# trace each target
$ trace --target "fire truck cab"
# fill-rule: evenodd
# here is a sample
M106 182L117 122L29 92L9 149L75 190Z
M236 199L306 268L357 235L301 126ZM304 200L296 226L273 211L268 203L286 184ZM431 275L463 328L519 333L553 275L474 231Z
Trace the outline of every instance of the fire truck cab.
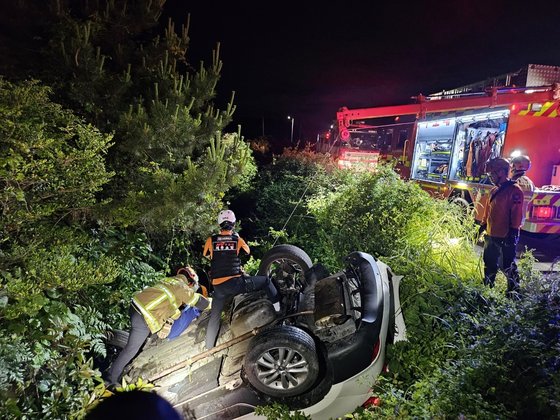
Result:
M398 125L401 132L405 126L400 122L408 116L414 119L407 126L408 134L402 148L394 150L388 157L394 157L400 164L401 176L414 180L433 195L448 199L472 207L478 220L482 217L492 186L486 174L485 165L488 160L498 157L510 158L520 154L529 156L533 163L527 174L538 188L532 193L526 193L526 213L523 231L547 234L560 234L560 85L556 83L548 86L514 87L493 87L481 92L460 93L456 91L437 94L426 97L421 95L415 98L418 103L406 105L360 109L341 108L337 115L338 132L341 138L351 138L366 127L370 131L380 119L392 118Z

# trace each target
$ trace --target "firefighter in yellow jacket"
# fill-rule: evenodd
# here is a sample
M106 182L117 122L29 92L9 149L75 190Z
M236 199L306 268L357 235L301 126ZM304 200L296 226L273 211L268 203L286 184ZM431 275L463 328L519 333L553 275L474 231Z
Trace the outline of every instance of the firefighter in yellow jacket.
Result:
M194 308L200 311L207 309L210 305L210 301L204 296L196 291L199 287L197 274L192 268L187 267L180 270L176 276L167 278L160 283L139 292L133 297L131 306L129 310L131 326L127 344L107 372L107 381L111 384L117 384L125 367L136 355L150 334L161 333L164 329L168 333L174 320L178 320L182 315L185 308ZM188 314L190 321L194 318L192 314Z

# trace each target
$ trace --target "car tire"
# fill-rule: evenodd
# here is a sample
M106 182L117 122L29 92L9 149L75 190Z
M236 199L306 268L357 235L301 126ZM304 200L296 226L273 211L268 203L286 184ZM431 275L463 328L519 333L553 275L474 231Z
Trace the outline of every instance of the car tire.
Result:
M106 344L122 349L126 346L129 336L129 332L127 331L115 329L107 332L107 337Z
M311 406L321 401L330 390L334 381L334 370L332 364L328 358L326 348L320 341L316 340L316 347L319 360L319 375L316 381L308 390L301 394L293 397L276 398L275 400L293 410L300 410Z
M259 266L258 275L265 275L269 274L268 271L274 262L285 259L297 264L304 270L311 268L312 264L311 259L305 251L298 247L293 245L289 245L279 245L272 248L264 255Z
M315 342L309 334L301 329L293 326L275 326L264 331L254 337L249 345L249 350L244 359L243 366L247 379L252 386L263 394L275 398L283 398L296 396L304 393L314 385L319 377L320 365Z
M307 253L297 246L285 244L276 246L270 249L263 257L259 266L258 275L265 275L271 277L274 284L281 291L282 288L277 279L275 273L277 270L290 271L289 275L294 275L300 283L299 285L302 290L306 286L305 276L305 272L312 267L312 262ZM285 268L282 264L286 264Z

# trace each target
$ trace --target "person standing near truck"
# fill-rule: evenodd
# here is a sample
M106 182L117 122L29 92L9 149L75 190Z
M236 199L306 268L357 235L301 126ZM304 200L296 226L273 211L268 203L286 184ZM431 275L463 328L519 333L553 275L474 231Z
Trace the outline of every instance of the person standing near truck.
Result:
M511 180L516 182L520 186L524 193L523 217L525 220L526 214L526 210L529 202L531 201L535 187L533 181L525 173L531 168L531 161L529 157L525 155L520 155L510 159L510 168Z
M531 165L531 161L529 157L525 155L521 155L515 157L510 160L511 168L511 180L516 182L521 187L524 192L528 192L532 193L535 189L535 186L533 182L525 173L530 169Z
M510 164L506 159L496 158L487 163L486 170L492 183L495 185L490 192L490 198L483 217L483 226L486 231L483 254L484 268L484 284L492 288L499 268L503 271L507 278L507 287L506 296L513 297L519 290L519 276L515 258L520 229L523 219L523 207L524 197L522 188L514 181L508 179ZM499 265L500 256L502 260L501 268Z

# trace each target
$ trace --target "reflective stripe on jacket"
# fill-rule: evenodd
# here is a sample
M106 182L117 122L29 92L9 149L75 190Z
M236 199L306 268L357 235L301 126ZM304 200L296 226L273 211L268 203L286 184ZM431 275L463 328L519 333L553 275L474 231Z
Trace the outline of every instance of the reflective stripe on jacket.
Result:
M489 236L497 238L507 238L510 229L519 229L523 220L523 213L524 197L522 189L514 182L509 181L498 187L491 188L491 197L485 211L485 215L483 219L487 223L486 231Z
M221 231L219 235L214 235L208 238L205 244L203 255L208 256L211 260L210 276L213 285L218 285L232 278L240 276L242 273L241 261L239 257L239 253L242 248L249 255L250 249L244 240L236 234L231 231Z
M134 305L140 312L144 318L148 327L152 333L158 332L162 327L166 320L170 318L177 319L181 314L181 310L179 309L182 305L195 306L202 296L191 289L181 280L174 278L168 278L163 282L147 288L136 294L132 300Z

